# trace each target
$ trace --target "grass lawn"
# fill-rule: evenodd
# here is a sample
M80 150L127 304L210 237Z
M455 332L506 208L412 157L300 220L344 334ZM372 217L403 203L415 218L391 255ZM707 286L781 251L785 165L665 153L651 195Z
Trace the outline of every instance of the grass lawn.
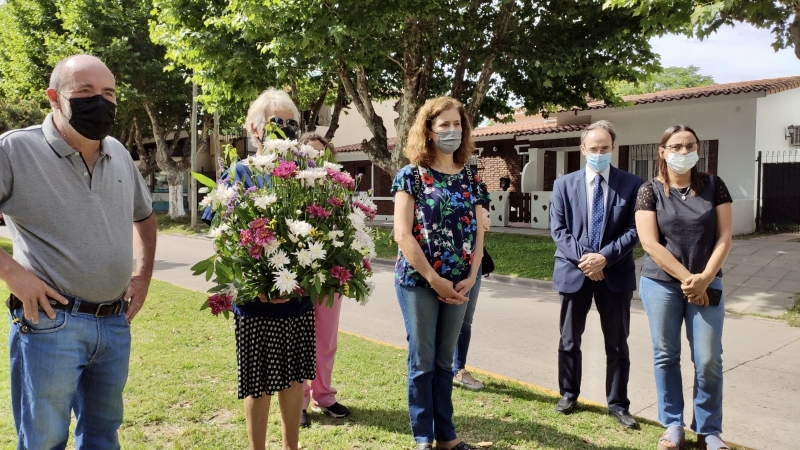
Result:
M800 327L800 293L795 295L795 301L794 305L787 310L788 311L779 318L786 321L788 325L795 327Z
M489 231L486 235L486 247L491 255L496 267L495 274L507 275L542 280L551 280L555 261L554 255L556 250L555 242L548 236L535 236L494 232ZM379 236L376 243L376 251L379 257L394 259L397 254L397 244L389 237L389 230L384 228L378 228ZM634 250L634 257L639 258L645 253L638 243Z
M232 322L197 310L204 295L161 282L153 283L147 305L132 325L133 347L129 380L125 393L126 413L120 433L124 449L245 449L247 445L242 402L236 399L236 366ZM512 382L484 377L488 388L478 393L457 389L454 393L456 424L462 438L474 443L491 441L493 449L601 449L612 450L653 448L661 432L660 426L645 422L641 431L624 430L599 407L583 405L578 412L568 417L558 415L553 408L556 398L549 394ZM353 417L343 420L332 419L311 413L312 428L300 430L304 449L403 449L413 447L407 412L405 386L406 351L342 333L333 381L339 392L338 399L352 409ZM0 402L0 448L12 448L15 437L9 402ZM270 414L268 438L273 448L279 447L279 417L276 406ZM8 347L0 348L0 391L8 392ZM7 331L8 321L0 321L0 334ZM0 286L0 298L8 294L4 286Z
M194 229L190 226L191 218L187 211L187 216L176 219L172 219L167 213L156 213L157 225L158 231L162 233L167 233L188 235L196 233L206 233L209 229L208 225L203 222L199 219L199 215L203 212L198 212L198 226Z

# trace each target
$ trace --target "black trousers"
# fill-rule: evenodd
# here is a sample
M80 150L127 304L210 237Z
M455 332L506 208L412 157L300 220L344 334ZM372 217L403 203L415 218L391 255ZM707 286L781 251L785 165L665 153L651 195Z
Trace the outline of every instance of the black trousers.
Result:
M609 410L614 411L628 410L630 402L627 395L627 387L630 369L630 361L627 340L629 333L632 292L611 292L604 281L596 282L586 278L582 288L576 293L560 293L561 298L559 358L559 386L561 395L575 400L579 397L582 373L582 362L581 343L587 317L593 298L600 316L606 351L606 396Z

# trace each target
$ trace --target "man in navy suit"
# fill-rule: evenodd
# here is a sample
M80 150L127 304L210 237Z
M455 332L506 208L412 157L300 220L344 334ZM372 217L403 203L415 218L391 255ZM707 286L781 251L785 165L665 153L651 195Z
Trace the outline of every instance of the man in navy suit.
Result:
M634 260L632 251L638 240L634 218L634 210L637 194L642 180L637 176L610 166L612 154L616 149L616 131L609 121L599 121L587 126L581 137L581 151L588 163L585 168L558 178L554 183L551 210L551 234L557 247L553 280L555 289L559 291L561 299L559 358L559 385L561 397L556 407L557 413L570 414L575 410L580 390L582 370L581 339L593 297L599 314L604 337L607 360L606 377L606 393L609 413L622 425L628 428L637 428L638 424L628 411L627 385L629 377L630 363L627 339L629 332L631 298L636 285Z

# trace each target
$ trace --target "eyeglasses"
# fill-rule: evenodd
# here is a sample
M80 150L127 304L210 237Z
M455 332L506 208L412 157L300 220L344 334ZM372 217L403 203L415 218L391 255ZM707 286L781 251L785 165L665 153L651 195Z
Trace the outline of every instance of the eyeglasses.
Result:
M585 148L585 149L587 153L596 154L604 154L609 153L612 149L612 147L608 146L603 146L601 147L595 147Z
M293 119L287 119L285 125L289 128L296 132L299 127L298 122ZM267 120L276 124L280 127L284 127L284 122L282 118L278 117L271 117Z
M679 144L667 145L663 147L673 153L679 152L684 148L689 152L693 152L698 148L698 144L695 142L687 144Z

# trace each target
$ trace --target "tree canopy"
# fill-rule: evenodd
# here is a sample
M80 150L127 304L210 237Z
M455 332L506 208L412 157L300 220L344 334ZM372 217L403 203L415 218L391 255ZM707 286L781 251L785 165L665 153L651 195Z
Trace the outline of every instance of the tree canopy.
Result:
M642 18L642 23L645 29L653 29L660 33L673 32L703 38L718 30L721 26L739 23L748 23L760 29L770 29L775 38L772 45L775 50L793 47L796 56L800 60L800 1L795 0L615 0L605 0L604 8L633 8L636 14Z
M513 112L512 106L521 104L531 112L560 105L584 105L587 98L603 98L611 104L620 100L608 86L608 80L637 81L658 66L647 40L654 30L644 28L632 8L604 9L594 0L562 2L523 2L515 0L431 0L424 2L405 0L287 0L268 2L257 0L208 1L184 0L155 0L156 19L150 29L155 40L168 48L167 57L192 71L193 79L201 84L206 95L248 101L268 85L287 86L293 78L317 76L330 80L346 93L374 136L361 146L377 165L392 174L407 161L401 153L415 114L426 99L447 94L463 101L473 122ZM384 121L375 112L371 102L395 98L397 145L389 152Z
M649 74L642 80L636 83L624 81L612 81L611 86L616 95L622 96L658 92L668 90L687 88L709 85L714 83L713 78L699 73L699 67L695 66L690 66L686 67L668 67L660 71Z
M0 134L13 129L22 128L34 125L41 124L46 114L37 102L23 99L13 99L0 97Z

